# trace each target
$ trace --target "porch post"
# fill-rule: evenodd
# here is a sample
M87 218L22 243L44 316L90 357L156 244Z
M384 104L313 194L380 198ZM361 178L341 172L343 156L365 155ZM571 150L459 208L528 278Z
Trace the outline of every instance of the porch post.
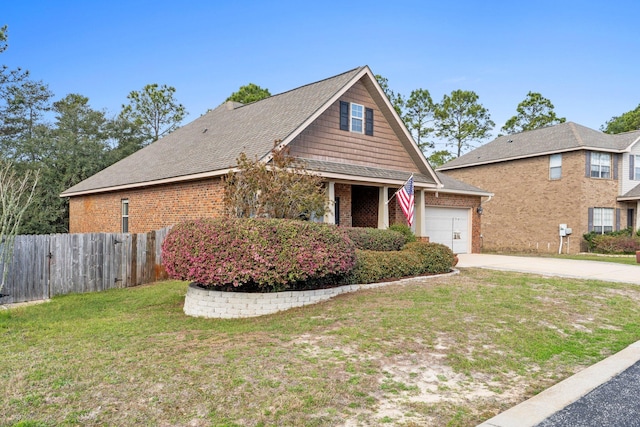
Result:
M325 186L325 190L328 206L328 208L324 216L324 223L332 224L336 224L335 217L335 183L332 181L328 181Z
M388 199L388 187L379 187L379 193L378 216L378 229L387 229L389 225L389 213L387 201Z
M636 216L635 230L640 230L640 199L637 203L635 214Z
M414 221L415 227L415 235L418 237L426 237L425 212L425 190L418 190L414 192L415 196L415 217Z

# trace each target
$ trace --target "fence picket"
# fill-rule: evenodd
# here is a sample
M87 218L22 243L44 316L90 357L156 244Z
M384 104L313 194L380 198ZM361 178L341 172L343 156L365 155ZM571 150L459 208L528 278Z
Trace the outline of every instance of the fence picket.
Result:
M16 236L14 243L14 256L11 262L5 286L0 292L7 295L0 299L0 304L4 304L45 299L62 294L100 291L115 288L134 286L167 278L161 263L161 247L170 227L144 234L96 233L78 234L24 235Z

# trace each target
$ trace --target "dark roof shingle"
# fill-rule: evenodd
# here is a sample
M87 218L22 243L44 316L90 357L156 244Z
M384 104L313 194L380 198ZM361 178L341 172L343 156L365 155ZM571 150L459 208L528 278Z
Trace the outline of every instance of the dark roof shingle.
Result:
M236 166L236 158L243 152L250 158L256 157L261 158L270 153L275 140L284 140L366 67L360 67L336 76L270 97L260 101L234 108L228 108L227 104L223 104L166 136L65 191L62 196L70 194L136 184L140 184L227 169Z
M631 132L613 135L603 133L572 122L567 122L556 125L515 134L501 136L490 142L475 149L470 152L443 165L437 170L446 170L536 156L582 149L596 149L605 151L620 152L625 150L640 137L640 131Z

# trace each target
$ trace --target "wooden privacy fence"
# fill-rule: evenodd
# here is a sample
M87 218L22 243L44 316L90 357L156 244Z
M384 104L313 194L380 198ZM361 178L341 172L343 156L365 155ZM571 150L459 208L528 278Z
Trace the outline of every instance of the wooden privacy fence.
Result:
M166 228L161 230L140 234L102 233L35 235L21 235L16 237L14 244L14 255L4 287L0 292L3 296L0 300L0 304L46 299L58 295L97 291L134 286L153 282L167 277L161 265L161 245L170 229Z

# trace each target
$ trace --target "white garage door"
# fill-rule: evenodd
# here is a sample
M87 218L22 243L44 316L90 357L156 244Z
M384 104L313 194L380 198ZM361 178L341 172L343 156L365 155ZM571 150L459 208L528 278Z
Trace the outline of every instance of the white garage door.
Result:
M453 252L457 254L470 252L470 247L471 239L470 232L469 209L434 207L426 207L425 220L426 233L429 238L430 242L441 243L451 248Z

